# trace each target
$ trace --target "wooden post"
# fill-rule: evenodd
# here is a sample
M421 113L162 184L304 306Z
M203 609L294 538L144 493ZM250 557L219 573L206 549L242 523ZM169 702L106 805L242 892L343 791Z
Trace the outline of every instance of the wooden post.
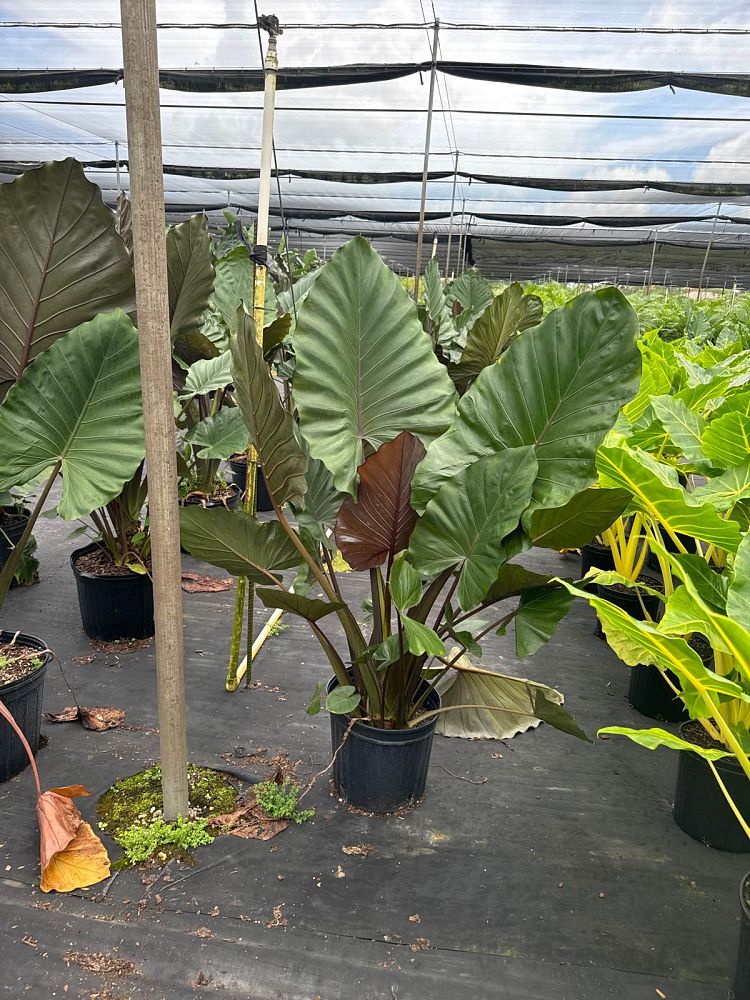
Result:
M652 289L652 285L653 273L658 236L658 230L654 229L654 236L653 245L648 276L648 292L650 293ZM645 279L644 284L645 286Z
M431 134L433 111L439 29L439 19L434 21L434 29L431 64L424 154L419 221L417 239L414 288L414 300L418 303L421 271L423 241L425 220Z
M162 151L155 0L121 0L121 13L134 257L147 465L155 615L155 643L164 819L171 820L188 813L187 744L183 649L183 633L177 473L166 252Z

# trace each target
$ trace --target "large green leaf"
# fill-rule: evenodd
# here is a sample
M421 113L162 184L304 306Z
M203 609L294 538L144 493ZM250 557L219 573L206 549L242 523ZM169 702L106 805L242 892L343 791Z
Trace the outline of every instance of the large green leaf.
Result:
M67 158L26 172L12 182L0 186L0 396L20 375L29 362L47 348L62 334L104 312L118 307L130 313L135 307L132 265L126 247L116 231L113 213L103 204L100 188L86 179L80 163Z
M233 511L222 508L204 508L194 505L180 507L180 524L181 542L191 555L221 568L238 577L245 576L252 584L276 584L280 578L279 571L299 565L302 557L277 521L262 523L250 514L240 510Z
M168 280L171 332L173 342L199 328L214 286L214 267L212 262L211 243L206 215L199 214L169 229L166 236Z
M750 535L746 535L739 547L735 556L732 571L732 578L727 591L726 604L726 612L729 617L746 629L750 629Z
M573 496L566 504L560 507L533 510L529 520L529 535L536 546L560 550L567 548L580 548L607 529L622 513L630 501L630 494L627 490L590 487Z
M492 286L474 269L466 270L450 284L446 292L446 299L449 306L453 306L455 311L455 303L460 307L460 311L454 315L454 322L457 328L464 331L468 330L493 300Z
M550 639L569 610L573 602L573 595L563 588L545 586L523 592L514 621L516 657L522 658L532 655Z
M623 446L601 447L597 460L601 485L627 489L632 495L632 507L654 519L672 536L682 534L716 545L730 552L736 551L740 541L739 527L735 522L724 520L710 503L691 504L688 496L678 483L676 470L658 463L645 453Z
M189 399L196 395L203 395L227 386L232 382L231 354L228 349L214 359L201 359L190 365L180 397L182 400Z
M473 379L486 367L496 361L507 347L514 335L538 324L542 320L543 306L541 299L535 295L524 295L521 283L515 282L502 291L482 313L469 332L456 374L463 379Z
M450 350L457 336L457 332L447 304L444 288L436 258L432 258L425 269L423 278L424 302L428 320L430 334L434 342L446 352Z
M578 296L567 305L550 313L541 324L513 341L497 363L485 369L460 403L458 417L449 431L433 443L415 475L412 496L413 504L420 513L442 484L477 459L513 447L534 446L539 467L533 495L537 506L560 506L596 479L595 458L597 448L615 421L621 407L637 390L641 357L636 345L639 321L621 292L608 288Z
M702 417L689 409L684 402L668 395L653 397L651 404L656 415L673 443L688 461L698 466L706 465L706 457L702 451L701 438L706 426Z
M632 400L624 408L624 413L627 419L632 422L638 421L649 407L653 397L670 392L675 376L674 372L676 363L672 346L661 340L647 341L645 337L638 342L642 355L642 375L639 390Z
M294 391L302 432L313 456L327 464L338 490L356 494L357 468L363 462L365 444L374 449L406 429L427 442L445 431L453 419L455 392L445 369L437 360L408 293L367 240L357 237L341 248L321 270L300 309L295 336L296 364Z
M230 334L236 333L239 307L244 303L248 310L252 310L253 296L254 266L244 246L240 246L216 261L214 290L212 299L213 303Z
M459 737L471 739L507 739L537 726L543 721L562 731L586 741L587 737L574 720L562 707L564 697L559 691L538 682L509 676L472 666L466 657L462 657L455 663L455 670L448 673L437 685L443 708L451 710L438 715L436 732L448 737Z
M255 323L240 306L237 317L237 332L231 339L232 370L236 396L250 439L256 448L270 492L279 506L291 501L300 500L305 493L307 460L295 437L292 416L282 405L276 386L256 339Z
M485 597L486 603L490 604L521 595L528 590L554 584L555 578L529 570L519 564L507 563L502 565L495 581Z
M702 436L702 448L706 456L719 468L727 468L745 463L750 455L750 415L735 411L731 411L711 421L705 429Z
M308 457L308 466L305 476L307 486L303 500L303 505L293 504L298 524L309 531L316 541L325 543L330 547L330 534L333 530L337 516L343 501L347 495L336 490L331 474L322 461Z
M201 421L185 436L195 449L197 457L201 459L227 459L234 454L244 451L247 445L247 431L240 411L236 408L225 408Z
M301 305L313 284L321 272L319 269L308 272L297 279L294 283L291 289L288 288L278 293L278 303L283 313L290 313L293 315L295 310L299 309Z
M721 475L711 479L691 492L691 497L694 502L700 502L707 501L719 511L731 511L740 501L750 498L750 457L740 465L730 467Z
M466 610L480 603L497 578L499 567L505 561L502 539L516 528L521 514L530 501L537 468L533 448L512 448L480 460L446 483L427 506L411 537L408 556L415 569L425 575L434 576L453 565L461 568L456 595L459 605Z
M114 499L145 457L137 332L124 312L117 310L96 317L60 338L28 368L0 406L0 439L3 443L0 461L0 491L26 483L61 461L62 496L58 509L61 516L70 520L81 517Z

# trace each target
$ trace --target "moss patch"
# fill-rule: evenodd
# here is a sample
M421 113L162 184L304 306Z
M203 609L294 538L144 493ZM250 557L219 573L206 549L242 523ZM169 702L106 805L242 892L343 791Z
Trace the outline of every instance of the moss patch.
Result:
M162 809L161 768L157 765L116 782L97 802L99 827L123 847L131 842L133 830L143 831L157 823L157 829L170 825L163 822ZM206 824L199 822L235 810L239 791L231 778L211 769L188 765L189 798L190 806L188 816L183 818L183 822L190 821L204 828ZM168 837L153 837L154 849L151 853L161 861L184 854L184 838L176 837L172 843ZM211 840L219 832L208 831Z

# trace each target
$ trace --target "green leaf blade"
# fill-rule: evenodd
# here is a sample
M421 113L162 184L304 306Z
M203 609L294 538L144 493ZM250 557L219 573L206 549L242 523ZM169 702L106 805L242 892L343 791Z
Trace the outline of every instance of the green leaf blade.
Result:
M331 472L337 489L354 495L365 442L374 448L408 430L427 442L445 431L453 418L455 394L448 375L433 354L428 336L424 333L413 303L397 278L367 241L359 236L342 247L320 271L300 309L295 335L296 365L294 388L302 432L313 456L323 461Z

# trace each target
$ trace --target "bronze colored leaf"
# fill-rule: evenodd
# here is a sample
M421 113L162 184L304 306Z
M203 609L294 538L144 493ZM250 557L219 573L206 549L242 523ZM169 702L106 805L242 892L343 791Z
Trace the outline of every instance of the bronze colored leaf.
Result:
M415 469L425 454L425 448L416 436L408 432L401 432L395 439L380 446L358 469L360 484L357 499L347 498L339 511L335 528L335 538L342 555L354 570L364 570L378 566L406 547L417 520L417 515L410 505L411 482Z

